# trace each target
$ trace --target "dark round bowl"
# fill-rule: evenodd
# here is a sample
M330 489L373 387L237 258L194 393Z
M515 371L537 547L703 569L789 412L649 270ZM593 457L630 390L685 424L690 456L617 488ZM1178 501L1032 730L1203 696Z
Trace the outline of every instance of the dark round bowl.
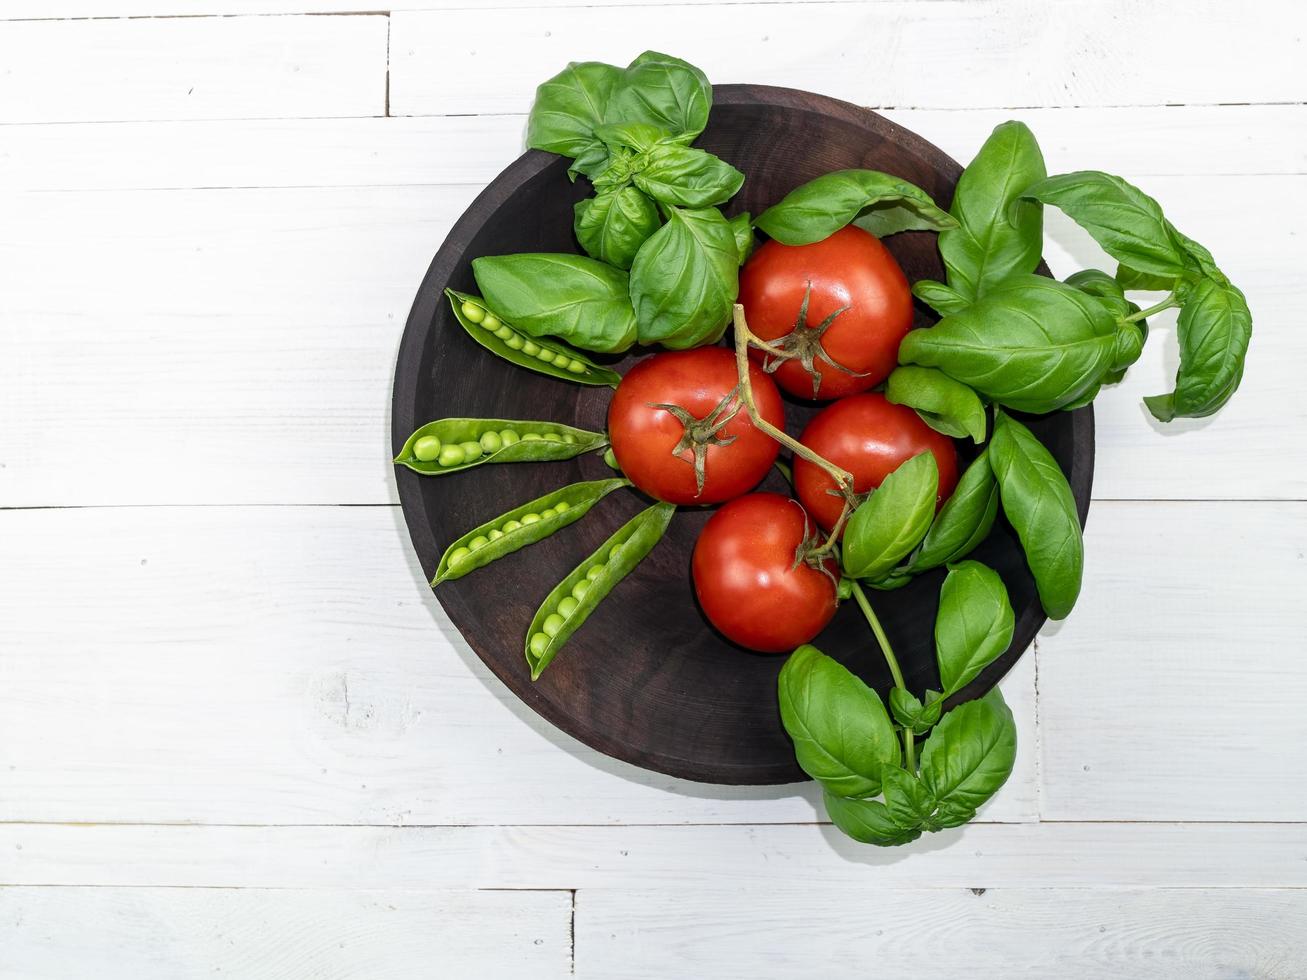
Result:
M540 602L560 579L647 502L632 490L605 498L586 518L539 543L435 590L446 612L475 652L520 699L558 727L601 752L646 768L692 780L731 784L777 784L805 779L778 716L776 679L785 657L754 654L731 644L710 627L695 602L689 571L693 543L709 511L682 508L661 544L602 603L535 684L523 654L524 634ZM524 251L578 251L571 230L574 203L591 192L586 181L568 182L567 160L530 150L504 170L461 217L434 258L416 297L400 346L393 397L392 439L395 452L418 425L447 416L549 419L602 431L612 390L571 385L512 366L475 344L455 322L442 293L446 286L476 292L470 264L476 256ZM801 183L833 170L868 167L898 175L926 189L943 206L949 202L961 167L939 149L873 112L807 92L753 85L717 85L710 125L697 143L747 173L743 189L726 211L759 213ZM485 467L431 479L397 468L398 491L414 546L428 577L448 543L469 528L563 484L612 475L598 453L570 461ZM932 634L942 573L937 570L896 592L870 593L913 691L938 685ZM959 696L976 697L994 685L1030 644L1045 618L1014 532L1002 519L973 556L998 570L1007 585L1017 617L1013 645ZM1069 476L1083 522L1088 509L1093 465L1093 409L1026 419ZM855 603L846 603L815 643L884 693L890 685L888 672ZM943 277L934 234L910 231L885 240L911 280ZM787 430L797 434L815 409L792 400L787 403ZM930 311L918 306L917 325L934 322ZM776 476L763 486L786 490Z

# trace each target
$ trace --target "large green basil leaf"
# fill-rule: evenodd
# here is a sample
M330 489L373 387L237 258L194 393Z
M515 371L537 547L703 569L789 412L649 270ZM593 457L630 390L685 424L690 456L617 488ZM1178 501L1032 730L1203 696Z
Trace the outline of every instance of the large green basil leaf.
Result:
M1124 287L1119 279L1097 269L1086 269L1069 276L1065 282L1099 299L1117 320L1113 357L1108 373L1103 379L1103 383L1117 383L1124 375L1124 371L1138 360L1147 337L1148 326L1146 321L1128 319L1141 311L1139 306L1125 298ZM1091 403L1098 391L1097 386L1063 408L1069 410Z
M527 146L556 153L575 159L574 169L593 176L607 156L607 149L595 134L595 129L603 120L610 97L622 74L622 69L598 62L573 63L538 87L527 124Z
M997 126L960 178L949 211L960 227L940 233L939 247L947 272L948 285L965 300L976 299L1010 276L1033 273L1042 253L1042 207L1036 202L1019 200L1023 191L1047 176L1044 161L1035 137L1025 124L1010 120Z
M1205 278L1191 286L1181 287L1177 296L1181 304L1177 327L1181 360L1173 393L1144 398L1150 412L1161 421L1170 421L1176 417L1204 417L1212 414L1228 401L1240 383L1252 328L1251 315L1242 291L1233 286Z
M611 149L626 148L640 152L647 152L660 141L672 135L665 130L657 126L646 123L623 122L601 124L595 128L595 135Z
M1137 271L1119 263L1115 277L1124 289L1131 290L1156 291L1169 291L1174 288L1176 281L1176 276L1161 276Z
M1186 269L1185 254L1156 201L1120 177L1097 171L1082 171L1050 177L1027 189L1023 196L1059 208L1091 235L1108 254L1133 270L1158 276L1180 276Z
M876 580L888 573L922 540L933 518L938 497L938 467L933 453L926 451L912 457L887 476L881 484L854 512L848 521L843 540L843 562L845 571L854 578Z
M1148 323L1144 320L1124 320L1118 324L1112 365L1109 373L1104 379L1104 383L1118 383L1124 375L1125 370L1136 362L1140 357L1148 335ZM1127 309L1128 315L1140 312L1139 307L1133 303L1129 303Z
M929 735L921 754L921 781L940 806L941 811L949 810L956 816L971 812L992 797L1008 778L1014 765L1016 748L1016 729L1011 712L996 687L981 699L964 704L947 713Z
M931 280L919 280L911 286L913 294L928 305L940 315L947 315L964 309L970 304L970 300L945 284Z
M619 189L606 191L576 204L574 230L579 243L590 256L623 269L629 269L641 245L658 229L660 222L656 205L640 190L629 185Z
M909 406L931 427L944 434L954 438L970 437L978 444L984 441L986 430L986 415L984 405L973 389L935 369L913 366L900 366L893 371L887 381L886 397L891 403Z
M636 313L640 344L660 343L678 350L715 342L725 331L738 291L738 256L734 230L717 209L687 210L670 208L667 223L647 240L636 256L631 269L630 296Z
M932 328L911 330L900 345L900 361L939 369L1003 405L1026 412L1047 413L1071 403L1099 382L1111 365L1115 344L1116 318L1101 302L1073 287L1042 277L1024 274L1001 283L966 309L946 317Z
M1013 636L1014 614L1005 586L996 572L979 562L964 560L951 568L942 587L934 634L940 678L946 696L956 693L1008 648Z
M796 188L757 218L755 225L772 238L788 245L808 244L822 240L852 222L881 237L903 230L952 228L957 223L938 207L925 191L902 179L877 171L853 169L826 174Z
M989 449L989 461L997 479L1003 510L1018 534L1045 611L1052 619L1063 619L1069 614L1079 594L1083 572L1083 548L1082 531L1073 495L1064 473L1049 452L1028 428L1004 413L998 413Z
M1092 268L1079 271L1067 277L1065 283L1097 297L1125 304L1124 288L1118 280L1101 270Z
M782 723L795 745L796 758L801 768L833 794L850 797L873 796L880 792L882 767L899 765L899 743L880 696L847 669L809 644L799 647L784 664L777 682Z
M988 447L965 470L954 491L936 517L926 535L908 563L907 572L914 574L957 560L968 554L988 536L996 518L999 501L998 486L989 463Z
M644 123L658 127L670 133L679 142L688 143L701 133L706 126L712 102L712 91L706 75L698 68L680 59L653 51L646 51L634 60L621 75L608 100L604 121L618 123Z
M525 253L512 255L479 257L473 260L473 275L489 307L520 331L533 336L556 336L579 348L601 352L619 352L628 349L636 339L635 315L629 298L627 273L592 258L562 253Z
M878 801L841 798L826 791L824 798L826 809L834 825L846 835L859 842L879 846L896 846L908 843L921 836L921 830L915 827L902 827L894 818L885 803Z
M1224 286L1229 285L1229 280L1217 266L1209 250L1204 246L1183 234L1168 221L1167 225L1171 235L1179 246L1189 269L1189 280L1201 277L1211 279Z
M635 184L649 196L663 203L692 208L702 208L725 202L739 190L744 180L744 174L715 156L702 150L676 144L662 143L651 149L649 163L633 177Z

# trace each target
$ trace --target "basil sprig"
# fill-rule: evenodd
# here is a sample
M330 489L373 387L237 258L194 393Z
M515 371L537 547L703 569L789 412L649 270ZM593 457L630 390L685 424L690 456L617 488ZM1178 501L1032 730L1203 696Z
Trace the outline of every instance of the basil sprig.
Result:
M778 682L783 724L796 745L796 755L804 771L822 784L827 813L840 831L861 842L890 847L910 842L924 833L964 824L1007 780L1015 762L1016 728L1011 714L998 690L944 713L943 700L963 687L1006 650L1011 641L1014 616L1007 593L997 574L979 563L965 562L951 570L944 583L935 628L938 667L943 691L927 691L924 700L899 684L890 692L891 719L878 695L839 663L811 646L800 647L783 666ZM921 751L919 767L899 750L895 726L904 729L905 746L915 737L929 732Z
M826 174L798 187L757 217L756 226L769 236L787 245L804 245L822 240L851 223L879 237L907 230L936 230L956 227L957 222L939 208L925 191L907 181L879 171L852 169Z

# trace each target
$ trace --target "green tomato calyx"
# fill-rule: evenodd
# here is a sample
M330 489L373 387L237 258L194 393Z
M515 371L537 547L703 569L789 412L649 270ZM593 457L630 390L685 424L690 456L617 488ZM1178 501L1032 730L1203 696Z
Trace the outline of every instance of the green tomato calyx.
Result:
M791 360L797 360L812 379L813 398L817 398L822 378L815 365L818 358L840 371L855 377L865 376L866 372L857 372L836 361L823 346L822 337L840 315L852 308L846 305L834 311L815 326L807 322L811 290L811 281L809 281L793 328L790 332L775 340L768 343L768 350L764 353L763 368L768 374L773 373L784 363Z
M683 426L683 433L671 453L693 466L696 480L696 496L701 495L705 486L707 452L710 447L731 445L736 439L735 435L722 436L721 432L744 406L739 397L738 385L725 395L713 410L702 419L695 418L684 408L676 404L649 403L649 407L661 409L674 416Z

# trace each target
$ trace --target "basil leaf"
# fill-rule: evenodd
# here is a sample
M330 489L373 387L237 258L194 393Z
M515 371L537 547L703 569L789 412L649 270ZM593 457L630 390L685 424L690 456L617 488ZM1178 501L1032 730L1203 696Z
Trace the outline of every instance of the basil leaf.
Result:
M1111 371L1104 379L1104 383L1117 383L1123 376L1125 370L1136 362L1140 356L1148 335L1148 324L1145 320L1130 321L1126 320L1118 323ZM1133 303L1127 305L1127 315L1140 312L1139 307Z
M845 834L858 842L880 846L896 846L908 843L921 836L921 829L901 827L891 814L885 803L875 801L841 798L826 791L824 798L826 809L834 825Z
M1081 527L1071 489L1060 467L1042 443L1023 425L1004 413L998 413L989 449L989 459L998 483L1003 510L1016 531L1021 542L1044 609L1052 619L1063 619L1070 612L1079 594L1083 571L1083 544Z
M970 437L978 444L984 441L986 430L986 418L985 407L973 389L935 369L912 366L900 366L892 372L887 382L886 397L891 403L910 406L931 427L954 438Z
M1251 315L1242 292L1235 287L1204 278L1191 287L1182 287L1177 296L1181 306L1176 328L1181 352L1175 390L1170 394L1147 397L1144 401L1155 418L1166 422L1178 417L1205 417L1214 413L1230 399L1241 381L1252 328Z
M1156 201L1120 177L1097 171L1081 171L1048 178L1027 189L1023 196L1059 208L1090 234L1109 255L1134 270L1159 276L1179 276L1185 272L1185 256Z
M952 227L957 223L934 204L926 192L906 181L878 171L852 169L826 174L796 188L757 218L755 225L774 239L788 245L808 244L822 240L851 223L856 223L872 233L881 236L908 229L939 229Z
M640 152L647 152L661 140L672 135L667 131L657 126L646 123L630 122L604 123L595 127L595 135L610 149L624 147Z
M973 811L993 796L1010 775L1015 760L1016 730L1012 715L996 687L982 699L966 703L945 714L928 738L921 752L921 781L943 810L947 807L955 818L962 812Z
M899 765L899 743L880 697L847 669L809 644L799 647L784 664L778 679L780 712L785 729L794 742L796 758L801 768L833 794L852 797L873 796L880 792L882 767Z
M884 770L882 781L885 805L890 817L898 826L908 829L924 828L934 829L933 813L936 803L930 792L916 775L902 768L894 767Z
M848 521L843 540L843 559L845 571L856 578L875 580L886 574L922 540L933 518L938 497L938 468L933 453L925 451L906 461L887 477L855 511Z
M986 449L965 470L954 491L938 514L907 566L907 570L914 574L960 559L968 554L988 536L996 518L999 502L998 486L992 471Z
M640 190L629 185L619 189L606 191L577 203L575 207L574 230L579 243L590 256L623 269L629 269L639 248L659 227L660 221L656 205Z
M912 730L917 735L923 734L939 721L943 701L937 700L928 705L923 705L921 701L905 689L896 687L889 692L889 703L892 716L897 723Z
M667 131L679 142L688 143L701 133L706 126L712 102L712 91L706 75L698 68L678 58L652 51L645 51L630 64L612 90L604 117L606 122L645 123Z
M881 591L893 591L908 585L912 580L914 576L899 569L895 570L873 581L864 582L869 587Z
M1168 221L1168 229L1180 248L1190 272L1190 278L1197 276L1214 280L1222 285L1229 285L1229 280L1216 265L1210 251L1200 244L1180 232Z
M900 362L937 368L1001 404L1024 412L1047 413L1069 404L1098 383L1110 366L1115 346L1116 319L1102 303L1075 288L1040 276L1028 275L1007 280L961 312L949 315L932 328L911 330L900 345Z
M1024 190L1047 176L1043 156L1033 134L1025 124L1013 120L997 126L959 179L949 213L958 221L957 229L940 232L939 247L948 275L948 285L964 299L973 301L1010 276L1033 273L1042 256L1042 209L1037 203L1019 200Z
M510 255L478 257L472 263L474 277L490 308L520 331L533 336L555 335L580 348L600 352L619 352L628 349L636 339L635 316L629 298L627 273L592 258L561 253L526 253Z
M1140 272L1123 264L1119 264L1115 277L1124 289L1131 290L1156 291L1169 291L1174 288L1176 281L1176 276L1163 276Z
M1099 269L1086 269L1075 273L1065 279L1065 283L1091 295L1125 304L1124 286L1116 279Z
M969 306L970 300L945 284L931 280L920 280L911 286L913 294L942 316L957 312Z
M595 134L595 129L603 120L612 91L623 73L620 68L597 62L572 63L538 87L527 123L527 146L552 152L575 159L574 168L589 175L599 167L607 157L607 149Z
M941 589L940 602L934 632L940 678L946 696L956 693L1009 647L1014 630L1014 614L1005 586L996 572L979 562L964 561L951 568Z
M976 815L976 809L960 803L946 802L940 804L934 814L933 819L938 829L946 829L961 826L972 820Z
M749 212L745 211L728 220L733 233L738 254L738 264L742 266L752 253L755 245L755 238Z
M717 209L684 210L671 207L667 223L646 241L636 256L631 269L630 294L637 318L639 342L645 344L660 343L679 350L718 341L726 329L738 291L738 256L734 230Z
M636 186L656 200L668 204L692 208L702 208L725 202L739 190L744 180L744 174L710 153L690 147L663 143L651 150L649 163L633 177Z

